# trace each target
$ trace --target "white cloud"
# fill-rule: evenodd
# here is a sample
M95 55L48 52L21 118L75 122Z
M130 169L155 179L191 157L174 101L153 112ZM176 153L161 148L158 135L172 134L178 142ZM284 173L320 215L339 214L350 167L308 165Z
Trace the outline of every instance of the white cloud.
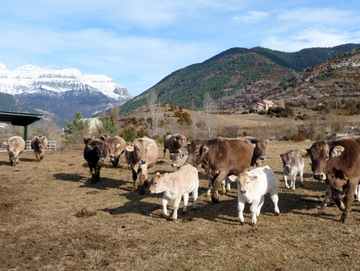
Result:
M264 19L270 16L270 13L268 12L254 11L250 11L246 14L248 15L240 16L236 16L231 19L235 21L240 21L245 23L246 24L252 24L261 22Z
M282 51L293 52L300 50L304 48L321 47L330 47L348 43L360 43L360 32L350 34L350 33L342 31L331 29L325 29L307 28L309 29L302 30L294 34L287 37L276 36L272 36L268 38L262 42L262 46L273 49Z

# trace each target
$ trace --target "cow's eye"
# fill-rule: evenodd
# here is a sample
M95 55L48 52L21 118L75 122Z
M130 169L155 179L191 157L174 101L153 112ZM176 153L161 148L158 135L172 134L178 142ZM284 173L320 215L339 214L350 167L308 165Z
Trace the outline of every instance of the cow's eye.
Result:
M329 160L329 155L327 155L326 158L326 160Z
M197 150L193 153L198 154L199 154L199 150Z

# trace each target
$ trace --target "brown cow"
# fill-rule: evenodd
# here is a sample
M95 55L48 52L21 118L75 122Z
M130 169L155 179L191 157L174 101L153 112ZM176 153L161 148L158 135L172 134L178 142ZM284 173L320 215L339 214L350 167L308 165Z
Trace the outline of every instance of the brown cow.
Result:
M190 164L196 166L202 164L205 169L206 174L211 178L213 184L212 203L218 203L219 199L218 190L223 180L229 175L238 175L250 167L251 158L253 154L254 147L250 140L234 138L223 138L219 137L214 139L204 141L194 140L187 147L189 156L185 164Z
M94 139L90 136L85 138L84 139L85 146L84 151L84 157L88 164L92 177L91 183L93 184L100 181L100 171L105 160L107 155L107 144L103 138L96 138Z
M126 146L126 142L122 137L118 136L114 136L107 141L110 160L114 167L116 167L118 166L121 154L125 151Z
M137 190L137 179L139 173L140 175L139 179L141 186L139 190L140 195L145 193L145 188L148 182L148 169L152 167L157 161L159 153L158 152L158 148L156 142L152 139L146 137L142 137L144 138L135 139L131 145L126 147L125 151L125 155L127 162L131 168L132 172L133 182L134 180L132 191Z
M15 166L18 162L19 158L19 156L25 149L26 145L24 139L19 136L13 136L9 138L7 144L7 149L11 166Z
M185 136L180 134L176 134L172 135L166 135L164 138L164 151L163 149L164 156L165 158L166 150L167 149L168 149L170 154L173 153L177 153L180 148L185 147L186 143L186 139L187 140Z
M43 158L45 154L45 151L48 145L48 141L46 137L44 136L38 135L33 138L31 142L31 149L35 150L34 151L35 157L37 162L40 162Z
M260 167L261 165L261 161L266 159L265 158L266 147L268 140L264 140L252 137L246 137L246 139L250 140L254 145L254 150L253 155L251 161L251 166Z
M313 176L315 180L324 180L326 184L330 185L333 199L343 213L340 220L341 222L346 223L350 212L355 192L360 180L360 137L356 138L347 138L335 140L327 142L322 141L313 143L310 149L300 151L300 155L304 157L311 157ZM348 187L348 190L344 199L344 203L340 198L340 191L342 191L344 187Z

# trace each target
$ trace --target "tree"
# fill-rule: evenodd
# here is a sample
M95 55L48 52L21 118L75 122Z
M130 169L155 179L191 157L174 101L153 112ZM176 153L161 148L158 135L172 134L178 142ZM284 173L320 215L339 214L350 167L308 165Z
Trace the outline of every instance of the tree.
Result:
M157 134L156 133L157 121L156 110L157 98L158 98L156 90L152 90L148 95L146 99L147 99L147 103L149 108L150 114L152 121L152 126L151 135L152 137Z
M214 100L209 92L205 92L204 97L204 110L206 114L207 125L208 137L210 139L212 137L213 133L212 121L211 114L214 109L215 111L216 105L216 104Z
M116 124L116 122L113 118L112 116L102 116L104 117L100 117L101 122L102 122L105 133L107 133L111 135L112 136L116 135L118 133L119 129Z
M67 122L69 121L65 120L66 125L64 138L66 139L67 143L80 143L85 135L85 134L89 132L89 121L87 120L83 120L81 112L76 112L72 121L73 122Z

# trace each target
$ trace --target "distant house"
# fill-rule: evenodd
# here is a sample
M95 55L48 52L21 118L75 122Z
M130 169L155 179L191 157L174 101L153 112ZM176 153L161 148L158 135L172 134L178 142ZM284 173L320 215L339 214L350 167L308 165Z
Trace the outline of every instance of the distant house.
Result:
M270 100L262 100L262 101L257 103L257 111L261 111L263 110L267 111L269 108L273 107L277 107L277 105L273 102Z

